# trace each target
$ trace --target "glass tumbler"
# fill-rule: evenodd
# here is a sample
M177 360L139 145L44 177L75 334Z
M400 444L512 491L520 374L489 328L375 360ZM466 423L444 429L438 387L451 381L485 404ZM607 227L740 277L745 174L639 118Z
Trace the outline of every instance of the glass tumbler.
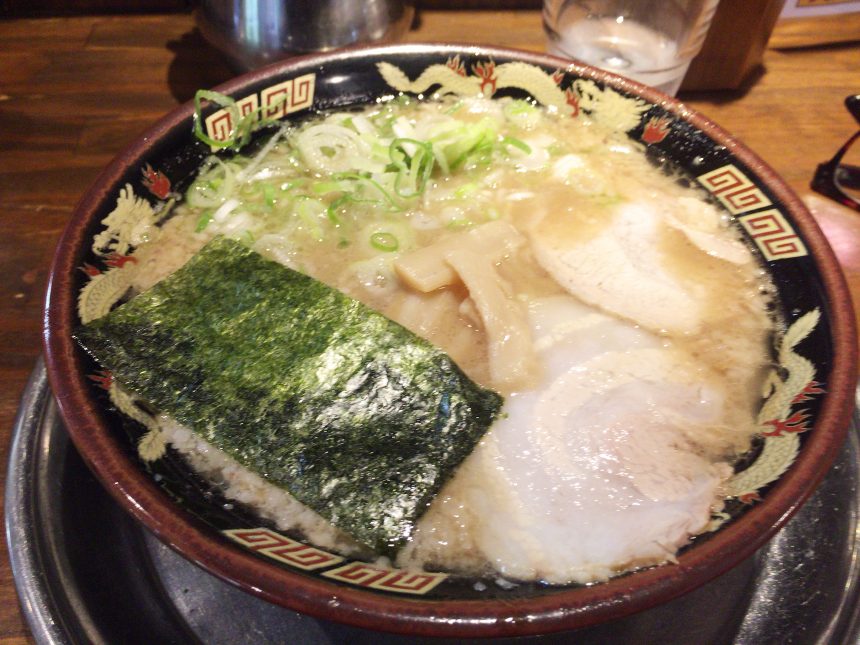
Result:
M657 88L669 95L676 94L691 61L700 50L719 0L543 0L543 21L548 40L547 49L549 53L566 58L573 58Z

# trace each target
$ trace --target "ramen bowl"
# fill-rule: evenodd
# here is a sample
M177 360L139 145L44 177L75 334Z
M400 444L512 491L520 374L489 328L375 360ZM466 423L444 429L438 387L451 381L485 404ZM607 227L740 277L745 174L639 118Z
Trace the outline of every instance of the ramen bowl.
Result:
M356 49L295 59L244 75L215 89L235 100L236 110L204 105L199 122L211 141L206 144L194 137L195 107L189 103L168 114L127 148L101 174L79 204L58 247L51 273L45 318L47 370L64 421L79 452L113 497L135 518L182 555L216 575L264 599L313 616L367 628L410 634L456 637L529 635L574 629L613 619L668 601L716 577L749 556L783 526L815 488L843 444L853 404L857 349L847 290L833 254L809 213L779 177L739 141L702 116L655 90L587 66L546 56L499 48L427 44ZM771 276L786 333L775 340L772 388L781 398L752 452L743 460L719 521L681 550L675 564L651 566L592 585L506 584L437 572L412 571L347 557L277 529L248 510L229 502L173 454L144 462L137 447L146 430L117 412L107 394L111 379L74 343L73 332L81 323L78 306L81 293L114 293L126 290L121 278L128 254L98 255L93 252L93 238L104 231L103 220L124 201L128 218L136 206L156 213L182 193L216 141L233 131L236 117L257 111L274 120L299 120L315 111L361 106L400 93L418 95L437 91L532 99L569 116L613 123L653 159L677 167L734 221L745 243Z

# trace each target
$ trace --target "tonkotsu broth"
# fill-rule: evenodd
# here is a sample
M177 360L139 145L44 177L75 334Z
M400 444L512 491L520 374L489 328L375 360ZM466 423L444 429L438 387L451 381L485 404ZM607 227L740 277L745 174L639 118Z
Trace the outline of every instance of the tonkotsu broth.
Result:
M433 503L397 564L565 583L601 580L629 568L669 561L690 536L704 530L712 512L720 508L720 489L734 459L750 447L772 325L766 310L771 290L763 272L739 240L727 217L676 177L652 166L640 145L583 119L562 118L522 101L450 98L438 101L391 101L356 112L327 114L278 135L253 156L210 161L166 223L138 251L137 289L143 290L176 269L216 234L238 238L264 255L310 275L371 306L442 348L476 381L507 396L506 412ZM228 482L228 494L254 506L284 529L298 529L319 545L355 553L360 548L308 509L279 512L277 500L264 503L260 481L249 487L223 458L194 452L217 453L165 418L164 431L197 469ZM450 274L439 287L424 291L408 277L418 249L448 245L432 269ZM660 525L638 547L636 534L649 515ZM627 540L612 552L569 545L610 542ZM432 173L423 185L421 153L435 156ZM612 491L618 508L584 489ZM392 160L413 163L392 179ZM609 520L590 516L598 507ZM689 401L689 407L674 409L675 401ZM552 498L550 506L528 500ZM578 418L587 430L579 439Z

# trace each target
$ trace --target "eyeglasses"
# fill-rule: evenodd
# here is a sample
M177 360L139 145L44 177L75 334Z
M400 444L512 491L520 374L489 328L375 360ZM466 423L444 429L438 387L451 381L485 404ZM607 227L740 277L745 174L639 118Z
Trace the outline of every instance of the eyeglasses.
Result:
M820 164L817 168L811 185L812 189L847 206L860 210L860 130L852 135L830 161ZM860 125L860 94L856 94L845 99L845 106Z

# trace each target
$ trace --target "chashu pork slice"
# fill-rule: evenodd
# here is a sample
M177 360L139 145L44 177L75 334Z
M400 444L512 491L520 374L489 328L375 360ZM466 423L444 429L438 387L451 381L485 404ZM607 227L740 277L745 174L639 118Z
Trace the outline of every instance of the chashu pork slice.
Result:
M634 202L618 205L607 224L601 227L595 235L583 236L566 234L571 224L552 214L545 215L530 231L530 239L537 261L564 289L581 300L605 311L630 320L650 330L674 334L695 334L701 329L703 314L703 297L692 284L670 266L661 246L668 227L661 215L653 206Z
M626 569L673 561L677 550L708 525L712 512L721 506L720 489L733 471L719 456L730 442L722 423L726 395L717 379L685 352L664 344L658 336L592 309L563 294L532 302L529 315L544 369L542 386L507 399L501 416L420 523L416 539L400 560L406 566L415 555L447 566L443 545L453 534L466 545L466 553L474 553L510 579L540 579L554 584L589 583L606 579Z

